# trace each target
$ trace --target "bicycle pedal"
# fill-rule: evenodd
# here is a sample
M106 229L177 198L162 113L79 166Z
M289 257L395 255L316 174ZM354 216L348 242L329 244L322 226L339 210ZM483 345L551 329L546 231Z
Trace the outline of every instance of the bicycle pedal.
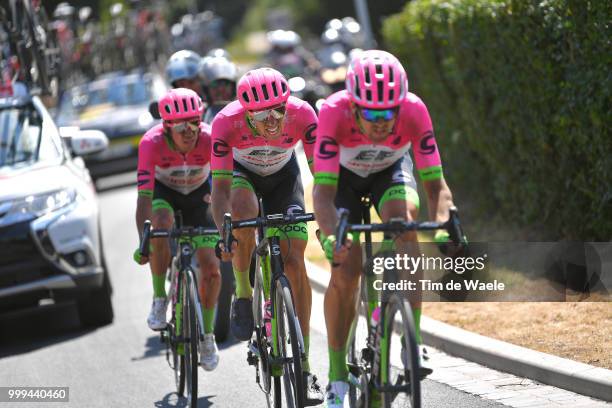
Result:
M257 365L259 360L258 356L254 355L253 353L249 351L247 354L247 363L250 365L255 366Z

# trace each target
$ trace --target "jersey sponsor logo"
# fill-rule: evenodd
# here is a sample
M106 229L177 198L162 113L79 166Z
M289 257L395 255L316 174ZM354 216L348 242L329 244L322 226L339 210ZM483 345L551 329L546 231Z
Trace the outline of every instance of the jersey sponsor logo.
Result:
M316 137L313 132L317 129L317 125L318 124L314 123L308 126L304 134L304 140L306 144L311 144L315 143L316 139Z
M272 150L253 150L249 152L248 151L247 156L264 156L271 157L276 156L287 153L286 151Z
M224 157L228 155L229 151L229 146L226 141L220 140L216 140L214 144L213 145L213 153L215 157Z
M391 152L375 150L362 150L351 160L362 161L379 161L395 155L395 152Z
M178 170L174 170L168 175L171 177L177 177L175 178L184 177L194 177L198 176L202 174L204 170L201 168L194 168L196 169Z
M434 135L432 131L429 131L425 133L420 142L420 152L423 154L429 155L433 154L436 150L436 146L434 138Z
M323 136L320 144L319 149L317 153L317 157L324 159L330 159L338 155L338 144L335 140L328 136Z

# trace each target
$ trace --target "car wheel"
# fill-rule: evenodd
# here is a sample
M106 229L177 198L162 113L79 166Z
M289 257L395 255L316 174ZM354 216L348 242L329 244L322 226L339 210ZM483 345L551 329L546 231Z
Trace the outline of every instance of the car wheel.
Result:
M112 292L112 287L102 244L102 238L100 234L100 249L101 263L104 273L103 283L101 288L96 289L89 291L87 295L80 298L78 302L78 310L80 319L83 326L92 327L97 327L109 324L113 321L114 315L111 298Z

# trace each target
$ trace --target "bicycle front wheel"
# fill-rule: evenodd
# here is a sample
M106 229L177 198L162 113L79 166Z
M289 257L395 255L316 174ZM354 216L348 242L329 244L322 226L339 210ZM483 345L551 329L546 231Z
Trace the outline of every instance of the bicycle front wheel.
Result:
M367 340L370 330L370 326L368 318L367 305L366 299L363 295L363 290L363 285L360 290L361 296L358 297L356 315L351 329L347 360L350 374L354 377L349 382L349 408L365 407L369 406L369 377L366 367L371 366L372 354L371 350L367 346Z
M286 277L282 276L276 281L275 307L273 320L276 319L277 337L277 356L282 358L283 367L282 383L284 390L286 405L289 408L303 407L304 392L302 368L301 360L302 356L299 329L299 323L295 313L289 283Z
M381 342L380 359L380 382L384 390L381 395L384 408L421 408L421 387L419 374L420 368L414 324L409 303L397 294L392 294L385 309L383 330Z
M193 291L190 285L192 284L187 276L187 273L184 273L183 287L184 297L183 307L184 339L184 347L185 373L187 389L188 406L192 408L197 408L198 390L198 347L199 333L197 321L197 317L195 308L197 304L193 296Z

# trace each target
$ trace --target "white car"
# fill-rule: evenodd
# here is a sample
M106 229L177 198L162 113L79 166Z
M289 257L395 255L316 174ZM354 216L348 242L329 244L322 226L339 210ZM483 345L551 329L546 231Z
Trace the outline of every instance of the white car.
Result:
M98 153L107 148L108 140L102 132L72 130L70 138L62 138L53 120L37 96L0 98L0 316L20 310L65 301L76 301L82 325L97 326L110 323L113 318L111 298L112 289L103 254L97 198L89 173L81 156Z

